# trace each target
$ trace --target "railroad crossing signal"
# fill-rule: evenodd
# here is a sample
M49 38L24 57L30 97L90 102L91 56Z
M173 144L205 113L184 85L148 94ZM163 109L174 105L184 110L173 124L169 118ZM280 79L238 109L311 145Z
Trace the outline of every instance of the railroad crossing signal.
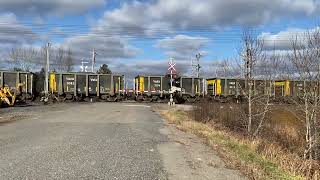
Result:
M175 67L176 65L176 63L170 62L169 61L169 66L168 70L172 72L172 71L176 71Z
M170 60L168 64L169 64L169 66L168 70L170 73L170 75L176 74L176 68L175 70L176 63L172 61L174 60Z
M170 102L168 102L168 106L169 105L171 106L175 104L173 100L173 91L172 93L173 88L173 84L174 78L173 80L173 75L176 71L175 66L177 65L175 64L177 63L173 62L173 58L171 58L169 62L169 66L168 71L170 71Z

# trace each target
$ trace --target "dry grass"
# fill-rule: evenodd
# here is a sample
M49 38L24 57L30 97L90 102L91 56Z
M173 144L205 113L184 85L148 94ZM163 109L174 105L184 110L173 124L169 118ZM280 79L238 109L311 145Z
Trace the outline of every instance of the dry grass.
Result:
M191 120L190 115L186 112L175 110L165 110L160 113L167 119L169 123L175 124L180 130L193 133L206 140L207 144L218 150L219 153L229 161L234 167L238 167L244 174L253 179L316 179L320 178L319 173L319 166L316 162L303 160L298 154L294 153L287 149L282 147L277 143L273 143L267 140L261 138L249 139L236 131L230 131L230 128L223 128L215 123L204 123Z

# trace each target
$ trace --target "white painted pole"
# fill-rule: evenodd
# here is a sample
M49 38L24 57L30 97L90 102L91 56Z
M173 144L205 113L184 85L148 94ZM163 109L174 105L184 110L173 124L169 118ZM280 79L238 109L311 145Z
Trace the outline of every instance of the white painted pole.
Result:
M95 49L93 49L92 56L92 73L94 73L94 68L95 60L96 52L95 54Z
M171 67L170 72L170 78L171 76L170 81L170 106L174 105L173 98L173 88L172 90L173 86L173 70ZM173 58L170 59L170 64L173 65Z
M49 57L50 59L49 49L51 44L49 42L47 45L46 51L47 50L46 56L47 55L46 61L45 76L45 93L46 97L48 97L49 91L49 77L50 65L50 61Z

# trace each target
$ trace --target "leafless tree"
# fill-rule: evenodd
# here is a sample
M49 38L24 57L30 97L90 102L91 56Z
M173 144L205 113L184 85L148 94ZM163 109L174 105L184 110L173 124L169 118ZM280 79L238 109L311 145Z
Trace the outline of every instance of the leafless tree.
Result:
M305 137L306 145L304 154L304 158L315 159L320 160L320 147L319 143L320 139L320 124L319 120L320 106L320 32L318 29L305 33L304 38L300 39L297 37L293 40L292 45L292 52L289 56L294 67L295 67L295 71L299 76L300 81L303 83L303 92L299 99L295 101L301 113L297 113L298 117L304 122L305 128Z
M65 64L67 68L66 67L67 72L71 72L73 69L74 63L74 59L73 54L71 50L72 49L68 49L65 61Z
M53 65L54 65L54 69L60 72L71 72L73 69L74 62L71 50L69 49L67 52L63 47L59 47L55 52L55 57Z
M240 51L240 56L243 63L242 64L241 68L243 72L245 80L245 87L243 87L243 96L245 97L247 104L246 121L247 131L249 135L257 136L262 128L265 122L266 118L266 114L269 112L271 92L271 81L269 76L263 75L261 73L261 67L264 67L262 63L266 63L267 57L263 48L263 41L254 36L251 30L244 30L242 38L242 47ZM258 84L257 77L260 77L260 80L264 89L263 93L257 91L257 87L254 86ZM271 61L268 62L271 63ZM269 72L266 73L269 74Z
M64 62L66 57L65 52L65 50L61 47L59 47L56 51L54 66L57 71L61 72L65 72L66 70L65 62Z
M9 51L9 56L12 62L15 64L16 68L22 69L24 71L29 71L33 68L38 52L36 49L31 46L29 47L22 47L12 48L10 52Z

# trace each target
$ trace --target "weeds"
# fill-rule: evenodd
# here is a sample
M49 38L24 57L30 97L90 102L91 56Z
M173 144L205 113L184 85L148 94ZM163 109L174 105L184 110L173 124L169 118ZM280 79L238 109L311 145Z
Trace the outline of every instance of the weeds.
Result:
M290 111L290 107L277 106L273 106L268 114L268 119L257 137L247 136L245 122L242 120L245 109L241 104L231 103L203 102L195 105L193 111L187 112L183 111L171 110L164 113L170 123L176 124L179 129L191 132L205 139L207 143L213 147L218 147L223 156L232 161L235 166L240 167L243 173L254 179L320 179L319 171L320 167L319 162L312 160L307 160L303 159L303 150L304 144L303 133L303 125Z

